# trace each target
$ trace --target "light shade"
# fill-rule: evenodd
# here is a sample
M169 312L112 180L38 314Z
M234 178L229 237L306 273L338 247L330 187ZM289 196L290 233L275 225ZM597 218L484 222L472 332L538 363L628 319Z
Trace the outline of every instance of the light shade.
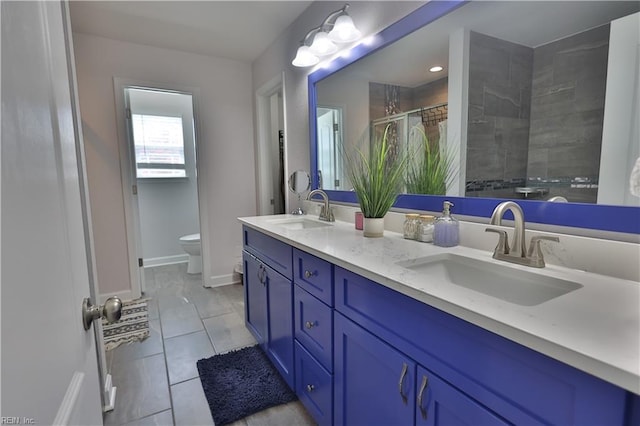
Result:
M336 45L330 40L328 34L320 30L314 37L313 42L310 47L310 51L315 55L320 56L324 56L329 55L335 53L338 49Z
M299 67L306 67L315 65L319 62L319 58L313 54L308 46L304 45L298 48L296 56L292 62L292 65Z
M333 28L328 35L330 39L336 42L344 43L351 42L358 40L361 36L361 32L356 28L350 16L345 14L339 16L336 20Z

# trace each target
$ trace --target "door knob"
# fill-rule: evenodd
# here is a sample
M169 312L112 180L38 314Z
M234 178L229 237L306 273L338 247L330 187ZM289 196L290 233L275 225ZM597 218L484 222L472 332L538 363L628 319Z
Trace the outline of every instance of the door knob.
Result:
M104 305L93 305L90 298L84 298L82 306L82 311L83 325L85 330L89 330L93 321L99 318L103 317L110 323L116 322L121 318L122 308L122 302L120 298L116 296L114 296L107 299Z

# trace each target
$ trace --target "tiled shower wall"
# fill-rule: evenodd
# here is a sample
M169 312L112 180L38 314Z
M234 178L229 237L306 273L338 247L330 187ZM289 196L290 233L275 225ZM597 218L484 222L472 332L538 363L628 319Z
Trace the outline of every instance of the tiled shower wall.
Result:
M609 31L609 24L534 49L473 32L470 36L469 94L469 116L467 162L467 196L515 197L513 186L532 186L547 187L549 191L543 198L560 195L577 202L596 202L597 187L604 107Z
M466 181L494 182L496 190L502 187L501 183L515 181L514 185L521 186L526 175L529 133L529 127L533 57L533 49L474 32L470 33L469 84L469 112ZM480 195L476 192L467 192L468 196ZM512 193L512 188L506 191Z
M534 49L533 88L531 110L531 126L527 175L531 183L539 179L548 181L560 180L564 185L552 185L550 195L564 195L572 201L596 203L603 124L610 26L605 25Z

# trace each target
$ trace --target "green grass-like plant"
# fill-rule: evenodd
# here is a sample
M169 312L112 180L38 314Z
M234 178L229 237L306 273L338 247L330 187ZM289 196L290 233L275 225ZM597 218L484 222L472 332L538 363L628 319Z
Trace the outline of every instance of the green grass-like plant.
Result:
M420 145L419 154L412 157L407 166L407 171L405 181L406 192L410 194L419 194L442 195L446 194L447 186L451 185L457 173L454 169L453 154L450 150L446 149L441 152L438 148L434 149L429 142L427 135L420 126L416 126L411 129L412 136L417 135L420 139Z
M382 137L375 137L368 150L364 152L357 147L350 151L343 146L343 152L347 173L357 197L363 215L367 218L383 218L392 206L403 188L408 156L405 149L398 149L390 144L389 138L390 134L390 125L387 125ZM365 140L369 140L368 133Z

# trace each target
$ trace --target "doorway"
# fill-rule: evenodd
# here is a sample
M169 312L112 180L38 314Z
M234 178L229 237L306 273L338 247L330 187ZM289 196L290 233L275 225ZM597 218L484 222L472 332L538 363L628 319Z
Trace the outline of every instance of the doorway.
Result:
M256 91L257 131L256 162L257 175L256 180L258 215L280 214L285 213L289 195L286 184L287 168L286 153L284 87L282 74L278 76L264 85Z
M318 151L318 175L317 177L320 188L334 190L345 190L344 168L343 168L341 151L342 141L342 108L336 107L328 107L324 106L317 108L317 129Z
M124 197L129 266L131 282L131 294L125 295L128 300L138 298L145 292L145 267L185 262L191 259L181 246L180 237L199 235L201 257L203 264L201 270L207 272L207 242L208 229L200 221L200 217L206 217L206 201L200 199L199 180L203 179L198 161L197 89L115 78L114 85L119 136L121 173Z
M192 95L188 93L171 92L149 88L125 87L125 104L129 126L130 144L135 166L143 265L147 267L188 261L188 256L181 247L179 241L181 237L200 233L198 206L195 139Z

